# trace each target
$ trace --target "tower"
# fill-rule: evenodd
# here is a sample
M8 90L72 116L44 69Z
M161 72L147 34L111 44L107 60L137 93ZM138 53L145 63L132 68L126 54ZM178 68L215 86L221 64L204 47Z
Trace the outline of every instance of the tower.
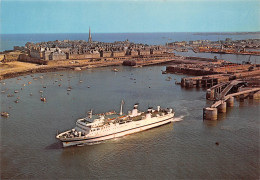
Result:
M89 35L88 42L91 43L92 42L91 31L89 26Z

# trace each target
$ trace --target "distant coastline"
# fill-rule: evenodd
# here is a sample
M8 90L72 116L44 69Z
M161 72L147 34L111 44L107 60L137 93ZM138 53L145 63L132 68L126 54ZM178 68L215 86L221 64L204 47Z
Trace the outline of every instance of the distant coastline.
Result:
M245 35L249 34L256 35L260 35L260 31L256 31L258 32L202 32L194 33L194 35Z
M161 32L155 33L92 33L92 39L95 41L110 42L119 41L123 41L127 39L132 42L137 43L141 43L151 45L164 45L167 43L175 41L184 41L205 40L216 41L220 40L224 40L227 38L231 38L232 40L253 39L260 39L260 32L215 32L210 33L192 32ZM84 33L54 33L48 34L50 33L26 34L0 34L1 38L0 47L0 52L7 50L12 50L14 46L24 46L28 42L35 42L33 43L42 42L52 41L59 40L88 40L88 32Z

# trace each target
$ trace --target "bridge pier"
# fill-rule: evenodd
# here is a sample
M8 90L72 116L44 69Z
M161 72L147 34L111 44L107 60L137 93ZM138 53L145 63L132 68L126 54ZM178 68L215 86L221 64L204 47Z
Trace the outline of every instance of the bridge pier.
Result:
M260 91L259 91L255 93L252 92L249 94L249 98L252 99L260 99Z
M219 113L225 113L226 111L226 105L227 103L226 102L222 102L217 108Z
M217 115L218 111L217 108L213 108L207 107L208 108L203 108L203 119L206 120L217 120Z
M227 106L230 107L234 106L234 96L237 97L239 97L240 101L244 101L244 99L248 97L248 96L255 99L260 99L260 88L251 88L253 89L246 90L228 95L221 98L221 100L217 101L213 104L212 103L211 107L203 108L203 120L217 120L218 116L218 113L225 113L227 109ZM209 89L208 88L206 97L210 97L212 90L213 89ZM215 89L215 92L219 91ZM213 94L216 95L216 94L217 93Z
M201 80L199 79L197 80L196 81L196 87L200 88L201 86L202 88Z
M244 101L245 97L245 95L244 94L240 94L239 97L239 101L242 102Z
M234 97L230 97L226 102L228 107L233 107L234 105Z
M181 81L181 87L185 87L185 80L186 82L185 78L182 78Z
M252 92L250 93L249 94L249 99L254 99L254 93Z
M185 83L185 87L188 88L192 88L193 86L193 80L186 80Z
M208 89L206 93L206 99L213 100L215 97L215 90L213 89Z

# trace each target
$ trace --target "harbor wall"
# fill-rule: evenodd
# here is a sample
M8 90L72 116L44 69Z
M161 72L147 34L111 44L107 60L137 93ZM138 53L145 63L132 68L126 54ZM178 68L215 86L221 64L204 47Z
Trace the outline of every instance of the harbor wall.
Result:
M210 70L198 69L197 69L185 67L171 66L167 66L166 68L166 72L176 73L180 73L184 74L193 75L197 76L206 75L216 74L217 73Z
M19 58L18 59L18 60L23 62L34 63L38 64L47 65L48 63L48 61L43 60L35 58L29 57L28 55L24 54L20 54Z

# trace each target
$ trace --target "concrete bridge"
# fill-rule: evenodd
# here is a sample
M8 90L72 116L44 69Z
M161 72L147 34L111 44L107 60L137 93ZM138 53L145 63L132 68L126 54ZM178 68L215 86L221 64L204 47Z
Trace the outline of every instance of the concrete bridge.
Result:
M207 89L206 98L210 100L219 100L224 98L230 91L233 87L239 84L243 85L244 81L240 80L234 80L230 82L223 82L211 87L212 88Z
M260 88L253 88L251 89L242 91L235 93L230 94L225 96L220 100L217 101L209 107L203 108L203 119L206 120L217 120L217 114L220 113L225 113L226 111L227 106L230 107L234 106L234 97L236 96L240 96L240 99L243 99L248 96L253 99L259 99L260 97ZM227 86L226 89L230 89L231 85L229 86ZM239 82L234 82L233 85ZM227 91L223 93L224 94L226 94Z

